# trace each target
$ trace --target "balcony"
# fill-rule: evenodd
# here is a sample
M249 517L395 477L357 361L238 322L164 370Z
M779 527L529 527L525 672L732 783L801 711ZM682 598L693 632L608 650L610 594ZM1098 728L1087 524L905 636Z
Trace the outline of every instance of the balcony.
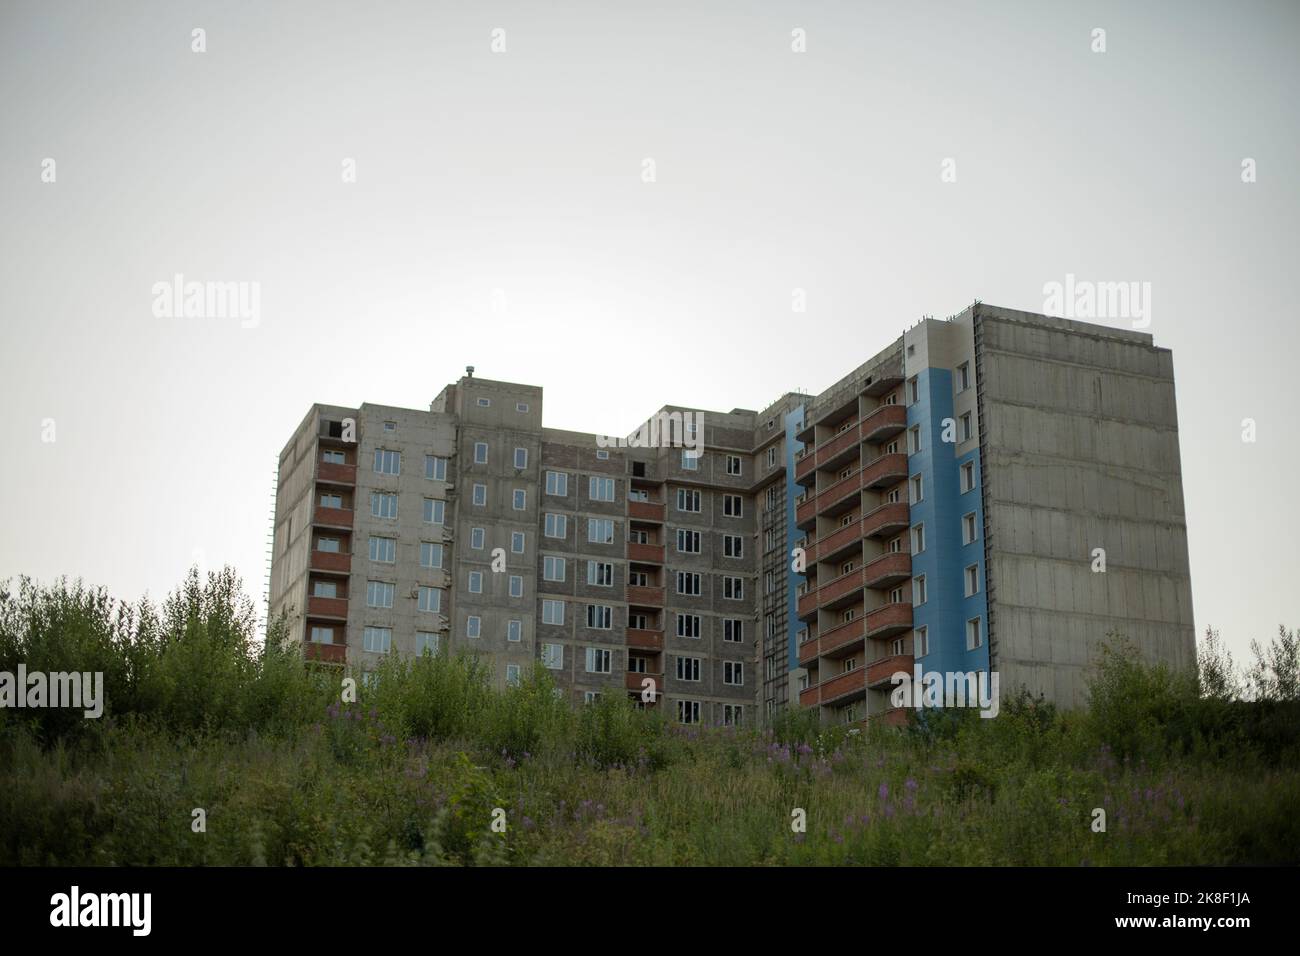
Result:
M664 522L665 507L663 502L641 501L629 499L627 503L628 511L628 517L632 519L660 523Z
M631 628L627 628L625 632L626 647L647 650L661 650L663 646L663 632L658 630L651 630Z
M907 426L907 415L905 406L896 405L882 405L870 412L863 421L861 427L862 440L873 442L879 442L905 430Z
M313 550L310 556L310 569L314 571L349 574L351 567L351 553L330 552Z
M829 561L859 544L862 539L860 520L837 529L805 545L807 565L811 565L821 561Z
M845 622L823 632L819 640L820 646L819 651L820 655L830 657L838 657L843 656L848 652L862 648L865 634L863 619L859 618L848 622Z
M645 544L629 542L627 546L627 557L629 561L657 564L664 564L664 545Z
M815 615L817 607L817 591L815 584L809 587L805 592L797 596L797 616L801 619L805 619Z
M807 688L799 692L799 702L801 707L808 707L817 706L819 702L819 685L813 684Z
M354 513L351 509L347 509L317 506L314 511L313 523L318 526L350 529L353 527Z
M817 500L817 496L810 490L805 495L802 501L796 500L796 523L799 528L805 529L813 527L815 523Z
M863 568L857 568L830 581L818 589L816 597L816 603L819 608L830 609L849 603L859 597L859 593L863 587Z
M867 638L885 638L911 629L913 620L911 603L900 602L883 605L867 613L865 618Z
M862 471L855 470L852 474L835 482L816 495L814 503L816 514L831 517L850 509L859 501L858 496L862 487Z
M328 644L309 642L304 643L304 656L306 660L334 664L344 664L346 660L346 644Z
M910 508L906 502L893 502L880 505L862 518L862 529L863 537L880 537L891 536L910 527Z
M344 598L332 598L320 597L312 595L307 598L307 616L314 618L327 618L341 620L346 620L348 615L348 600Z
M629 691L642 692L647 688L643 685L643 681L648 678L654 681L653 690L656 696L663 693L664 687L664 676L662 672L638 672L628 671L625 675L625 688Z
M869 664L867 670L867 686L872 689L887 688L892 686L891 676L898 672L904 672L911 676L914 668L914 657L908 653L903 655L894 655L877 660Z
M871 588L889 588L911 577L911 555L903 551L884 554L867 563L864 569L865 575L865 586Z
M806 667L818 658L820 653L820 641L816 637L800 643L798 650L798 658L800 666Z
M841 673L819 684L818 688L820 692L819 699L822 704L836 704L846 702L855 697L865 697L866 681L866 669L859 667L846 672Z
M664 602L664 587L635 586L629 585L626 589L626 599L629 604L658 607L662 607Z
M856 421L847 428L828 439L810 451L806 451L803 457L796 465L796 481L800 481L810 475L814 470L833 467L839 462L850 460L860 440L858 423Z
M893 453L880 456L862 469L862 488L876 488L891 485L906 479L908 475L907 455L901 453Z
M357 465L342 464L323 462L319 462L317 466L317 481L336 484L355 485Z

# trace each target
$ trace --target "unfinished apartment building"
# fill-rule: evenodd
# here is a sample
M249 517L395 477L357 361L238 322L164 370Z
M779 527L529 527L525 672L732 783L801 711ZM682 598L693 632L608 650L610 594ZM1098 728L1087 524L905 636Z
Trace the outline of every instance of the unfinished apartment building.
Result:
M999 672L1003 694L1021 686L1066 706L1081 702L1089 661L1109 632L1122 632L1150 658L1186 667L1195 655L1171 356L1147 335L977 304L947 321L924 320L818 396L789 393L765 410L720 412L667 406L627 443L542 427L542 389L466 376L441 392L426 412L375 405L313 406L281 454L270 597L271 614L287 613L310 658L367 672L383 654L472 653L491 665L498 687L508 687L539 663L574 702L614 692L663 708L682 723L753 724L783 706L817 707L828 721L901 720L905 713L891 704L892 675L900 671Z

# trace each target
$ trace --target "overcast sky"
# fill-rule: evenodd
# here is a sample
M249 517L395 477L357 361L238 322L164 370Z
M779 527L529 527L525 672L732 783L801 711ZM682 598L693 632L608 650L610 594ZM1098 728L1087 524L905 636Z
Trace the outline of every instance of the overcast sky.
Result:
M0 384L3 388L0 577L78 575L123 597L162 596L193 562L234 564L260 597L276 455L313 401L422 407L471 363L482 377L544 385L548 426L624 435L662 404L760 408L788 389L823 390L924 315L950 316L976 300L1041 312L1045 283L1078 280L1150 282L1150 331L1175 357L1196 624L1219 627L1234 651L1300 620L1296 317L1300 3L1154 3L558 2L360 3L1 2L0 15ZM257 318L167 315L154 290L180 273L188 281L258 283ZM1242 419L1257 421L1257 441L1242 442ZM794 289L805 290L807 312L792 313ZM1254 159L1257 182L1242 182L1244 159Z

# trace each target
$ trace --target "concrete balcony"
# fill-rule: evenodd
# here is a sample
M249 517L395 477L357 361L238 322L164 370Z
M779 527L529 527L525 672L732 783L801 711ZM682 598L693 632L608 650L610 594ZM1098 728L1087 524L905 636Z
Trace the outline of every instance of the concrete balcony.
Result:
M627 546L627 557L629 561L657 564L663 564L665 549L663 545L658 545L629 542Z
M896 405L882 405L870 412L863 420L861 426L861 436L864 441L879 442L905 430L907 426L907 415L905 406Z
M888 486L904 480L908 477L908 465L907 456L902 453L893 453L880 456L862 469L862 488L876 488Z
M822 657L842 657L853 651L864 647L864 621L860 617L852 621L845 622L823 632L819 639L820 646L819 652Z
M665 506L663 502L641 501L629 499L627 503L628 517L632 519L653 522L662 524L664 520Z
M883 554L868 562L864 567L866 587L879 589L891 587L911 577L911 557L909 553L900 551Z
M335 508L317 506L314 511L313 522L316 526L352 529L354 521L354 512L350 509Z
M798 648L798 658L800 666L806 667L820 656L820 642L818 638L813 638L801 643Z
M863 588L863 568L856 569L831 580L818 589L816 597L817 608L831 609L851 603L859 597L859 593Z
M807 565L811 565L821 561L831 561L857 546L862 540L860 520L831 532L816 540L805 544Z
M842 704L858 697L865 697L866 687L866 668L860 667L841 673L818 684L820 704Z
M345 664L347 644L324 644L309 641L304 644L304 656L306 660L332 664Z
M816 587L814 586L809 588L806 592L797 596L797 617L804 619L815 616L817 607L817 598Z
M349 574L351 569L351 554L346 553L312 550L310 557L310 569L314 571L345 574Z
M628 585L626 589L626 599L629 604L656 607L662 607L664 603L664 588L660 587L634 586Z
M814 684L799 692L799 702L801 707L810 707L818 705L820 701L819 686Z
M805 451L804 457L796 464L796 481L800 481L811 475L813 471L826 468L831 468L840 463L852 460L860 440L858 423L854 422L851 426L828 439L811 451Z
M661 650L664 642L663 631L631 628L627 628L625 632L626 647L647 650Z
M832 517L851 509L860 501L859 495L862 488L862 471L855 471L848 476L838 480L819 493L814 500L816 515Z
M866 636L872 638L886 638L910 630L913 622L912 605L906 602L886 604L870 611L865 615Z
M869 664L867 668L867 686L873 689L888 688L892 686L892 675L898 672L906 672L909 676L913 674L914 658L911 654L894 655L876 660Z
M817 498L815 494L810 490L803 501L796 503L796 523L799 528L807 530L815 525Z
M910 527L910 508L906 502L894 502L880 505L862 518L862 537L886 537L894 535Z
M318 597L313 595L307 598L307 616L311 618L325 618L346 621L348 614L348 600L344 598L334 598Z
M317 480L325 483L349 485L355 485L357 465L342 464L323 462L319 462L317 466Z
M641 692L647 688L643 684L643 680L650 679L654 681L653 688L656 697L664 691L664 674L660 672L636 672L628 671L625 675L625 688L629 691Z

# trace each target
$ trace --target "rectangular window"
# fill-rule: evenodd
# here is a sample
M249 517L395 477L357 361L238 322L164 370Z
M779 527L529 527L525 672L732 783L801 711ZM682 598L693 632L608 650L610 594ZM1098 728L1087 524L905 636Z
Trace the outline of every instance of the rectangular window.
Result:
M507 638L509 642L522 642L522 620L513 619L508 621L507 632Z
M698 471L701 456L698 450L693 449L683 448L681 454L681 466L683 470Z
M908 381L908 400L909 404L916 404L919 400L919 383L918 378L914 377Z
M438 655L440 644L440 637L437 633L429 632L416 632L415 650L417 657L425 654Z
M491 399L487 397L477 397L477 405L480 407L490 407L491 403Z
M743 705L729 704L723 704L723 726L743 726Z
M961 441L963 442L971 440L973 433L972 417L971 413L967 412L960 417L961 427Z
M769 468L777 466L777 448L775 445L768 448L767 453L767 465Z
M546 494L554 496L567 496L567 482L568 476L566 473L553 471L546 471Z
M917 454L920 450L921 445L920 432L920 426L914 426L908 430L908 455Z
M445 523L445 501L426 497L423 501L423 519L425 523L441 525Z
M333 644L334 629L330 627L315 626L311 628L311 641L315 643L328 644Z
M924 501L923 476L919 474L911 477L911 503L916 504Z
M545 668L558 670L563 668L564 645L558 644L545 643L541 645L541 663Z
M472 491L472 504L475 506L486 506L487 502L487 488L486 484L480 483L474 483Z
M588 647L585 652L585 668L588 673L611 673L611 651L603 648Z
M336 582L318 580L313 582L313 588L312 592L313 596L317 597L334 599L338 597L338 586Z
M319 507L327 508L342 509L342 497L337 494L322 492L319 497Z
M563 601L551 599L544 599L542 602L542 623L550 625L563 625L565 620L565 604Z
M423 612L438 613L441 609L441 590L433 587L420 586L418 590L418 609Z
M550 556L545 556L543 564L543 579L549 581L563 582L566 578L566 559L562 557Z
M369 556L371 561L382 563L396 563L396 539L391 538L370 536L369 541Z
M445 458L429 455L425 455L425 479L431 480L445 481L447 461Z
M340 539L331 537L322 537L317 539L316 546L316 550L328 553L339 553L341 544Z
M677 628L677 636L687 638L699 638L701 635L701 619L698 615L680 614L676 614Z
M519 511L526 510L526 490L516 488L513 492L513 509Z
M614 522L610 519L589 518L588 523L588 542L611 545L614 541Z
M516 405L516 409L517 413L525 414L529 412L530 408L529 403L517 402Z
M615 498L615 482L613 478L591 476L589 480L589 499L593 501L600 501L613 502Z
M479 638L481 634L481 618L476 615L469 615L466 621L466 636L469 638Z
M374 472L381 474L400 475L400 453L392 450L376 449L374 461Z
M420 563L423 568L441 569L443 565L444 550L442 543L420 542Z
M969 363L962 363L956 370L957 392L962 392L966 390L970 387L969 372Z
M735 495L723 495L723 512L725 516L741 518L742 514L743 497Z
M612 629L612 607L600 605L587 605L586 611L588 628L597 629Z
M375 653L389 653L391 649L391 641L392 633L391 628L381 627L365 627L363 634L363 646L365 651Z
M676 576L677 590L677 594L692 596L699 596L701 593L701 578L699 573L678 571Z
M969 544L975 542L977 533L976 516L974 512L964 515L962 520L963 536L963 544Z
M960 472L960 489L962 493L970 492L974 487L974 477L973 462L968 462L961 465Z
M346 463L346 457L344 452L333 450L324 450L322 453L322 462L332 464L342 465Z
M372 492L370 496L371 510L372 517L388 519L395 519L397 515L397 495Z
M723 552L725 557L734 558L739 558L743 557L743 537L734 535L723 535Z
M523 554L526 548L526 534L523 532L512 532L511 537L511 549L512 553Z
M699 532L679 528L676 532L676 544L678 553L699 553L701 549Z
M925 604L927 599L926 577L922 575L914 579L913 584L913 605L917 606Z
M480 527L475 527L471 529L471 539L470 543L471 549L478 550L484 549L485 545L485 529Z
M684 489L678 488L676 494L677 510L684 512L695 512L697 513L701 511L701 502L700 491L693 489Z
M598 450L596 453L596 458L599 460L609 460L609 452L606 450Z
M966 629L967 637L966 645L968 650L974 650L980 648L983 642L982 637L981 620L977 617L967 621Z
M587 584L594 586L613 586L613 565L609 563L589 560L587 564Z
M546 537L564 539L567 535L567 516L562 514L546 513L544 520L544 533Z
M726 455L726 473L731 476L740 476L742 473L742 460L739 456Z
M677 714L679 723L686 724L696 724L700 722L700 705L698 701L682 700L677 700Z
M471 571L468 576L468 591L471 593L482 593L483 576L481 571Z
M485 442L477 442L474 446L474 464L487 464L489 452L489 445Z
M523 597L523 577L518 575L509 575L509 596L513 598L519 598Z
M725 642L739 643L743 642L743 621L740 619L724 619L723 624L723 638Z
M700 679L700 659L692 657L684 657L678 656L676 659L676 679L683 681L698 682Z
M723 683L727 685L736 686L743 686L743 663L738 661L723 661Z
M965 596L969 597L977 593L979 589L978 570L978 564L965 567Z
M525 448L517 448L514 449L514 465L515 469L522 470L527 468L528 450Z
M743 593L743 579L739 577L723 576L724 592L724 598L736 600L742 600L744 596Z
M917 555L925 551L925 527L923 523L915 526L911 529L912 545L912 553Z
M915 630L914 635L914 656L918 657L922 657L928 654L928 628L924 627L920 627Z
M506 683L510 687L518 687L521 683L521 676L520 665L516 664L507 664L505 668Z

